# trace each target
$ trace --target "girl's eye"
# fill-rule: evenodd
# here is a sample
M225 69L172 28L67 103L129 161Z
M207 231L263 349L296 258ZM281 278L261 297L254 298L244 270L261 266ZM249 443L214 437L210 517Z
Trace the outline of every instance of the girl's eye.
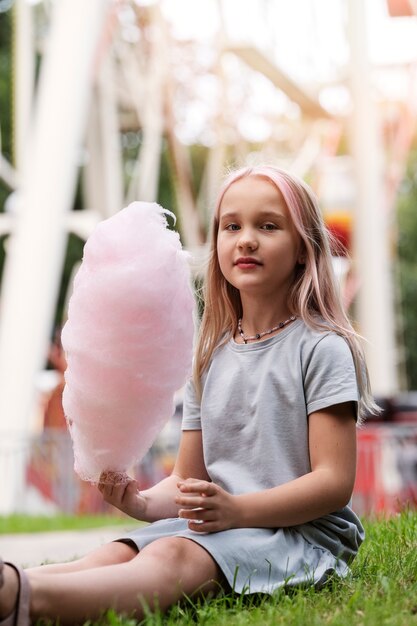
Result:
M233 223L226 225L226 230L233 231L239 230L239 226L237 224Z
M270 231L278 229L277 228L277 226L275 224L271 223L266 223L261 226L261 228L264 230Z

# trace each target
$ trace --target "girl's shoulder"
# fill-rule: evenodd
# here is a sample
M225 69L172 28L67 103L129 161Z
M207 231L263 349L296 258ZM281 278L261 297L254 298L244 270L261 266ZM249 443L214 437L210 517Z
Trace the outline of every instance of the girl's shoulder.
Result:
M312 327L303 322L300 326L300 333L298 338L301 356L303 362L306 366L312 361L318 361L330 363L343 363L347 366L353 364L353 359L351 349L346 338L334 329L325 325L323 320L323 327L317 328ZM322 320L318 320L320 324Z

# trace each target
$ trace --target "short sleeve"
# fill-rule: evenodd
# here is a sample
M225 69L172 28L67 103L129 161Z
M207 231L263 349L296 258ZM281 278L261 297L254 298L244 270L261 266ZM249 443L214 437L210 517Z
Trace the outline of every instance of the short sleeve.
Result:
M352 354L349 346L344 338L334 333L325 335L314 347L307 362L304 378L305 397L308 415L333 405L351 401L356 402L356 413L359 397L357 379Z
M200 403L197 398L195 387L191 379L186 384L184 392L183 409L182 430L201 430L201 420Z

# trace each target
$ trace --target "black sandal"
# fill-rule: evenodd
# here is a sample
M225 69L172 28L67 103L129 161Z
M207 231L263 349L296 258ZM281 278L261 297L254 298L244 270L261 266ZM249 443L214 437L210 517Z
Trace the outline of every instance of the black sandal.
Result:
M30 590L27 576L23 569L13 563L5 562L4 563L0 557L0 589L4 583L4 565L8 565L14 568L18 575L19 583L19 589L15 608L9 616L0 621L0 626L30 626L29 611Z

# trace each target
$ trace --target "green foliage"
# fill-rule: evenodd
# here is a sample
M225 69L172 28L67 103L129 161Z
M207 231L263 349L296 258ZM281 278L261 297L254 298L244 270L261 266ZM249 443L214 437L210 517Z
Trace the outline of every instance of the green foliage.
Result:
M417 300L417 145L410 155L406 175L401 186L397 208L398 232L398 271L400 282L401 305L403 320L403 331L405 339L405 350L406 370L409 389L417 389L417 327L416 322Z
M85 242L74 234L70 233L67 242L67 246L63 271L58 298L55 320L55 327L60 327L65 321L65 317L66 313L65 308L67 304L68 288L76 265L81 261Z
M161 153L160 174L159 187L157 201L164 208L173 212L178 217L177 201L175 191L175 179L173 173L174 169L170 160L169 154L166 141L163 141L163 148ZM168 222L169 226L173 228L173 225L169 219ZM178 221L175 228L176 230L178 227Z
M195 197L197 196L202 182L205 167L208 156L208 149L206 146L198 145L191 145L190 148L191 161L192 177L193 188Z
M11 105L12 100L11 96L12 88L12 58L11 51L12 29L12 17L11 11L0 13L0 118L2 154L10 161L12 157ZM6 191L0 181L0 206L2 206L1 198L1 194Z

